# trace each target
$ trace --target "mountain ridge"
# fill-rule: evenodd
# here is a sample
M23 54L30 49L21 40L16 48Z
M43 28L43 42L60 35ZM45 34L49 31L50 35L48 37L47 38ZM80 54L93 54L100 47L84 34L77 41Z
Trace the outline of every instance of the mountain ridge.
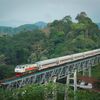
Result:
M0 34L3 35L7 34L12 35L18 33L20 33L22 31L32 31L38 29L42 29L46 27L47 27L47 23L40 21L38 22L37 22L33 24L24 24L17 27L1 26L0 27Z

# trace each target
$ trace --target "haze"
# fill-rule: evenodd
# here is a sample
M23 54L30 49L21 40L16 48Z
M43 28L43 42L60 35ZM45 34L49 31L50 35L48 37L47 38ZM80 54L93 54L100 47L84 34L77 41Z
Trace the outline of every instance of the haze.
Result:
M82 11L85 11L90 18L95 22L100 22L100 12L99 14L100 6L100 0L0 0L0 26L10 26L14 27L17 26L24 24L34 23L39 21L50 22L51 22L56 19L60 19L67 15L70 15L73 19L74 21L75 16Z

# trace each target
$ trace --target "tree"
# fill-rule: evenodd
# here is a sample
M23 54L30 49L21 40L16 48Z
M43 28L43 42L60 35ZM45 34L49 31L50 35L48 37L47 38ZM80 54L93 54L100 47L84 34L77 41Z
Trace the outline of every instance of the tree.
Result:
M61 20L69 24L73 23L72 22L72 20L71 16L67 15L69 16L66 16Z
M80 25L83 24L84 25L83 28L84 33L85 37L89 37L93 36L93 34L97 33L98 29L97 25L94 23L92 21L87 15L85 12L82 12L76 16L76 20L78 20L78 23L76 23ZM79 29L80 29L80 28L79 27Z
M77 22L84 22L84 19L87 18L87 14L85 12L81 12L81 13L77 15L75 19L79 21Z
M0 64L5 64L6 62L5 63L6 58L4 54L1 54L0 57Z

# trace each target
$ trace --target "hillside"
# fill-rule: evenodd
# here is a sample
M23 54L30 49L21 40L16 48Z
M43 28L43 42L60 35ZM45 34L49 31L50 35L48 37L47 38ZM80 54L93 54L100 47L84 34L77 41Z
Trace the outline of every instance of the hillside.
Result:
M97 24L96 24L87 16L85 12L82 12L76 16L77 23L73 22L70 16L66 16L63 18L59 20L54 20L53 22L49 23L47 27L43 29L39 30L29 31L22 31L18 34L11 36L8 35L0 36L0 72L3 72L1 73L0 74L0 78L2 79L6 77L8 77L14 74L14 68L16 65L30 63L34 63L37 61L53 58L70 54L75 53L81 52L98 48L100 48L100 31L98 28ZM26 29L25 26L21 26L22 28L20 29ZM30 25L25 25L28 27L30 27ZM37 25L41 26L40 24Z
M35 62L51 58L53 58L70 54L81 52L98 48L100 48L100 30L97 25L97 24L93 22L91 18L89 18L85 12L81 12L81 13L77 15L75 19L77 20L77 23L73 22L71 16L66 16L63 18L59 20L55 20L52 22L47 24L47 27L41 27L41 23L36 23L36 26L33 25L27 24L28 25L23 25L17 28L15 33L20 32L19 34L14 34L11 27L7 28L6 30L15 35L10 36L12 35L4 35L0 36L0 80L14 76L15 76L14 69L16 65L24 64L29 63L35 63ZM49 83L51 84L41 85L34 84L12 91L4 90L0 88L0 98L3 100L32 100L34 97L34 100L44 100L45 94L48 93L53 93L52 90L53 90L55 86L58 90L57 89L57 94L58 100L61 100L64 96L64 91L65 86ZM77 96L79 100L100 100L100 94L92 92L79 90ZM99 65L96 69L95 66L92 73L96 78L100 77L99 69L100 69ZM74 95L72 90L68 90L69 94L68 95L71 100L73 100ZM33 27L33 26L34 26L34 30Z
M12 27L0 26L0 34L4 34L2 35L8 34L12 35L13 34L19 33L23 31L25 32L28 31L33 31L37 29L42 29L46 27L48 25L44 22L38 22L34 24L26 24L13 28Z

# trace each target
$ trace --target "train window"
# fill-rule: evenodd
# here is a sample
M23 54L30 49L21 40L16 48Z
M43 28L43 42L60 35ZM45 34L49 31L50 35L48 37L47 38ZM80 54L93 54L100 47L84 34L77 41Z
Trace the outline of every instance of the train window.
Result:
M19 68L19 66L16 66L16 68Z
M21 69L20 65L18 68Z

